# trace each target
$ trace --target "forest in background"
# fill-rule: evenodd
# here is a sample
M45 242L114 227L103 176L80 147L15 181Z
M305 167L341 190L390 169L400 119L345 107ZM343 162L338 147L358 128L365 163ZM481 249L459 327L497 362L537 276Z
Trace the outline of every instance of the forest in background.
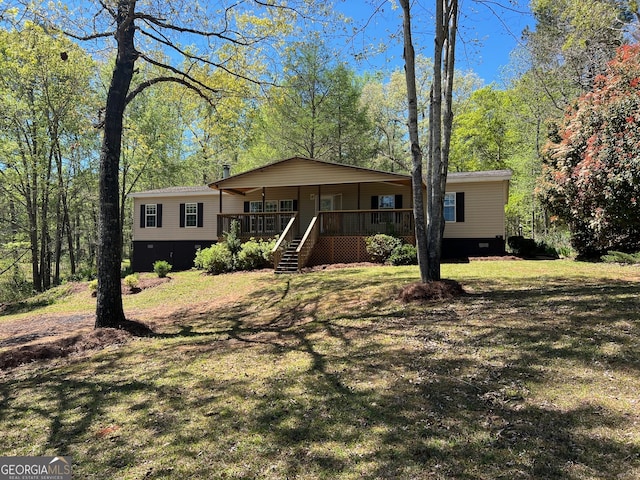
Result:
M258 49L248 56L230 47L221 53L229 70L183 64L193 79L211 87L215 102L204 102L197 91L164 82L141 92L127 107L120 164L120 204L125 258L130 244L131 216L127 193L178 185L201 185L221 177L223 165L228 164L235 173L295 155L404 173L412 168L407 139L406 87L403 70L360 73L337 55L327 25L340 26L326 14L322 28L304 30L304 35L290 26L275 23L267 26L285 38L278 59ZM21 21L0 2L0 13L5 21L0 36L0 302L12 300L35 290L43 290L64 280L90 277L95 270L98 209L97 193L101 122L113 56L34 22ZM562 223L553 223L537 192L544 159L544 148L571 105L592 88L622 44L634 42L637 8L634 2L606 0L533 0L530 5L536 22L535 28L522 32L524 46L513 54L512 72L507 86L486 85L472 72L456 72L450 171L465 171L510 168L514 173L507 212L508 235L522 234L569 251L568 236ZM432 69L429 57L417 58L421 138L428 138L428 101ZM158 75L152 65L140 64L134 75L139 84ZM246 71L245 77L231 72Z

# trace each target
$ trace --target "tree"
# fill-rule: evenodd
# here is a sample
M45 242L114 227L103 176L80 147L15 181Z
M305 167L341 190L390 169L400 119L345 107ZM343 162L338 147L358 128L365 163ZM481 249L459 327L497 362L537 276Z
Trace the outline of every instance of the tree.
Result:
M416 84L415 57L411 29L411 7L408 0L400 0L403 13L403 27L405 72L407 88L409 140L411 145L412 167L412 184L416 230L416 241L422 282L440 280L440 270L442 243L442 238L444 231L444 201L453 118L453 89L455 57L455 41L457 33L458 0L437 0L436 4L433 75L429 100L429 134L426 183L426 231L424 227L424 198L422 192L422 151L419 140L418 127L418 101Z
M573 247L584 257L596 256L609 249L637 251L640 247L640 128L640 46L622 46L604 74L595 78L593 90L581 97L568 111L556 134L547 146L541 191L542 198L549 209L570 227Z
M330 53L319 39L314 36L314 41L295 42L288 48L283 81L269 90L266 103L260 108L256 134L252 149L267 157L262 159L290 157L295 155L347 164L360 165L369 160L373 149L370 141L372 128L367 115L367 106L361 103L362 86L351 69L344 64L333 61Z
M418 103L416 83L415 60L415 52L412 39L411 16L411 9L409 0L399 0L403 11L403 27L405 74L407 88L408 122L409 136L412 165L411 175L412 180L413 211L415 227L417 255L422 283L435 279L430 276L429 262L428 237L426 228L423 187L423 172L422 167L423 159L418 130Z
M427 175L427 215L429 280L440 280L441 250L445 224L444 217L444 200L448 167L453 118L453 89L455 57L455 45L457 32L458 0L437 0L436 5L433 82L430 97L429 123L430 127L428 166Z
M249 72L233 71L233 59L241 55L259 54L261 45L288 30L293 10L283 2L269 2L268 6L257 0L248 4L222 1L204 5L198 3L182 4L178 7L172 2L148 5L136 0L116 0L112 2L99 2L98 11L86 15L85 20L92 19L86 31L80 22L76 28L64 28L67 35L82 41L113 38L116 46L116 55L102 119L103 133L100 153L98 271L96 327L128 327L122 304L120 276L121 265L121 227L119 205L119 169L125 108L139 94L155 84L167 82L178 84L196 93L212 105L226 94L190 72L192 66L199 65L215 70L225 70L242 79L248 79ZM133 83L137 60L157 67L162 74L138 83ZM171 64L171 58L180 58L185 62L182 66ZM186 37L186 44L193 40L192 45L186 48L177 37ZM260 16L254 13L252 7L262 9ZM41 14L41 19L49 24L48 15ZM169 50L166 56L157 54L163 50ZM78 19L72 12L68 17Z
M450 157L450 170L461 171L474 171L506 168L512 156L516 151L520 133L513 128L512 92L495 90L492 86L487 86L474 92L463 110L456 115L454 122L451 142L452 146Z
M93 73L93 64L84 52L67 39L47 35L42 28L27 22L20 30L0 32L0 48L3 52L0 68L0 118L2 143L0 157L0 193L9 197L15 213L13 227L16 232L25 231L30 242L33 288L38 291L49 288L52 280L56 284L60 279L60 265L64 239L66 235L72 271L76 268L70 214L70 202L72 183L70 176L70 164L78 139L85 134L89 103L91 97L90 80Z
M607 63L612 57L617 47L623 43L624 28L632 19L627 2L616 0L533 0L530 6L536 20L535 31L525 30L524 35L531 57L531 64L542 87L546 90L561 111L578 94L583 93L591 89L596 76L604 71Z

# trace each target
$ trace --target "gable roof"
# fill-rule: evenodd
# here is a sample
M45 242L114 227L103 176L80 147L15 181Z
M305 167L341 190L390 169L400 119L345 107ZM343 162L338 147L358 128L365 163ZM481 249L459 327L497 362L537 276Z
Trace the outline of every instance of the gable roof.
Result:
M212 188L237 193L245 193L260 187L313 186L317 185L358 183L371 182L393 183L404 185L411 185L411 179L409 175L379 171L367 168L340 164L319 160L300 157L292 157L263 166L219 180L208 185Z

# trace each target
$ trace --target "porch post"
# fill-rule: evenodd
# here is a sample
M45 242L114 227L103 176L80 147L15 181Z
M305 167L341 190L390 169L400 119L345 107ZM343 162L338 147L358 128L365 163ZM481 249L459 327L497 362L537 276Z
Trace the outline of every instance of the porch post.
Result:
M223 219L221 216L217 218L216 227L216 239L218 240L220 237L220 230L222 229L223 223ZM223 191L221 188L219 191L219 214L222 215L223 209L222 201Z
M361 202L361 183L358 183L357 186L357 209L360 210Z

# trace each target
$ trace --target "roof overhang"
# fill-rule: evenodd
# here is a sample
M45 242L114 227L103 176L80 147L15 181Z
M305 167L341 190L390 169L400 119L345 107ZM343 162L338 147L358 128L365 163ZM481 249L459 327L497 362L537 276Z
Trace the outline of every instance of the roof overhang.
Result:
M367 183L383 183L399 185L411 185L411 177L407 175L388 172L301 157L293 157L253 169L245 172L212 182L209 187L235 194L244 194L265 187L278 187L307 186ZM291 180L291 171L308 172L308 174L294 175L295 181Z
M217 196L221 194L221 192L210 188L205 188L198 190L163 189L129 193L126 197L133 198L148 198L171 197L185 197L208 196Z
M450 172L447 176L447 184L471 183L507 181L511 180L512 176L511 170L493 170L489 171L463 172Z

